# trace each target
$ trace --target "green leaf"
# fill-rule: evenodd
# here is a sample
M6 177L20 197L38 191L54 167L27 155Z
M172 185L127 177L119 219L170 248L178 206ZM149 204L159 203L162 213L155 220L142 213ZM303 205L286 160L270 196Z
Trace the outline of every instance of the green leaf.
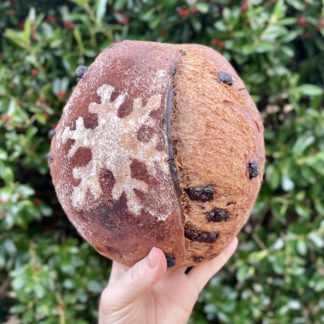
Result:
M295 186L294 183L291 178L286 175L283 175L281 180L281 184L283 189L288 192L293 190Z
M150 10L149 10L141 15L141 19L144 21L148 21L147 22L151 20L154 14L155 10L154 8Z
M260 39L267 42L272 41L273 41L281 36L286 34L287 33L287 29L284 27L280 25L271 25L265 29L261 35Z
M219 20L220 21L217 21L214 25L217 30L221 31L225 31L229 28L228 27L223 21Z
M52 209L50 207L43 205L40 206L40 213L41 211L42 215L47 216L51 216L52 214Z
M320 278L319 278L316 283L314 289L315 291L320 292L324 291L324 277Z
M287 0L287 3L294 7L295 9L300 11L304 10L305 6L304 1L298 0Z
M79 28L74 28L73 33L73 34L78 45L79 51L80 56L82 57L84 54L84 49L81 33Z
M8 157L8 155L6 151L2 149L0 149L0 160L6 160Z
M46 292L44 287L40 284L35 284L37 285L34 285L33 289L35 293L36 297L36 298L40 299L43 298Z
M254 252L249 255L249 262L253 263L254 264L259 262L263 259L268 256L269 253L268 250L261 250L263 251L258 251Z
M324 216L324 201L321 201L323 200L319 198L315 198L314 200L316 212L322 216Z
M292 153L295 155L299 155L301 154L310 146L315 142L315 137L311 134L305 134L298 138L294 145L292 149Z
M198 3L197 2L196 7L198 10L199 11L202 13L207 13L209 9L209 5L206 3Z
M284 0L277 0L276 4L274 8L273 13L270 20L272 24L273 23L277 22L284 16L286 8L286 7L284 3Z
M26 43L30 45L31 31L32 26L30 25L32 24L30 19L27 19L25 22L24 26L24 30L22 34L22 38Z
M153 20L150 21L149 26L152 30L153 29L157 27L161 22L161 18L160 16L156 16Z
M19 290L20 289L25 285L25 281L23 277L19 277L15 278L12 282L12 286L15 290Z
M270 188L274 190L278 188L280 184L280 174L274 165L269 165L266 169L266 180L268 184L269 182Z
M281 50L286 56L292 58L290 57L294 57L295 53L293 49L288 46L283 46L282 45Z
M36 20L36 11L34 7L31 7L28 14L28 20L32 22L35 22Z
M89 0L71 0L72 2L82 7L84 7L88 4Z
M223 12L223 16L225 21L229 22L231 18L231 11L228 7L224 7Z
M4 33L4 36L9 39L14 43L20 47L24 50L29 46L29 42L25 40L22 34L22 32L18 32L12 29L6 29Z
M306 206L301 204L297 204L295 207L295 209L296 213L305 218L309 218L311 210Z
M305 84L298 87L298 91L303 95L310 96L315 96L322 95L323 93L323 88L320 87L315 85L309 84Z
M90 280L87 285L88 290L94 293L98 293L102 291L103 287L96 281L92 280Z
M3 179L5 182L5 183L9 185L10 184L14 181L14 174L12 169L8 167L4 167L4 169L3 167L1 171L0 169L0 175Z
M202 26L200 21L196 19L193 19L192 22L193 29L197 32L199 32L201 30Z
M273 51L273 45L271 43L261 42L259 43L257 43L255 48L255 52L258 53L264 53L268 52Z
M122 8L125 4L127 1L128 0L116 0L113 5L114 7L114 9L118 10L122 9Z
M11 255L11 256L15 254L17 251L16 247L13 241L9 239L5 240L3 244L5 249L7 253Z
M290 300L287 305L290 309L292 309L296 310L301 308L301 305L299 301L297 300Z
M96 17L99 22L101 22L102 19L105 14L106 10L107 4L108 1L106 0L97 0L97 4Z
M35 193L35 190L29 186L27 185L20 185L19 187L19 191L25 199L26 198L27 198Z
M67 289L71 289L75 287L75 282L73 280L69 279L65 279L63 283L63 287Z
M236 276L237 276L238 281L241 282L245 281L247 279L252 277L253 276L255 272L255 268L247 265L242 265L239 269Z
M297 30L289 32L282 38L282 41L288 43L295 39L300 35L302 34L302 31L300 30Z
M307 251L307 246L305 241L303 240L299 240L297 243L297 251L302 255L306 255Z
M310 240L319 248L324 248L324 235L322 235L318 232L313 232L308 235L309 240Z

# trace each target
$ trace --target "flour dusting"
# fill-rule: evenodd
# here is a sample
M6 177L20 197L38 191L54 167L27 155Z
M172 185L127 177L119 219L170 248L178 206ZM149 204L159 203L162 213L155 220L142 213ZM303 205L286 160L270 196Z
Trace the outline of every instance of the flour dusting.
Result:
M136 189L147 192L148 186L146 182L131 177L130 165L133 159L137 159L145 163L148 172L151 176L156 176L156 165L161 165L164 155L155 148L158 142L156 133L147 144L137 140L137 132L143 125L155 127L155 121L150 116L151 112L159 109L161 102L161 94L151 95L144 106L142 98L136 98L133 102L133 111L124 118L118 118L118 108L124 103L127 93L123 91L114 101L110 100L115 87L105 84L97 88L97 93L101 100L99 104L94 102L89 105L89 112L98 114L98 125L93 129L86 128L83 117L77 118L75 131L67 127L57 135L59 141L62 145L70 139L75 140L66 156L71 159L80 147L91 148L92 158L87 165L73 168L73 177L80 180L79 186L73 187L72 198L72 207L78 210L84 208L87 191L91 193L94 199L98 199L102 193L99 180L101 170L107 169L112 172L116 181L112 190L113 199L118 200L123 192L126 192L128 209L136 215L140 214L142 206L134 191ZM169 214L170 210L166 207L165 214L158 215L158 219L165 219Z

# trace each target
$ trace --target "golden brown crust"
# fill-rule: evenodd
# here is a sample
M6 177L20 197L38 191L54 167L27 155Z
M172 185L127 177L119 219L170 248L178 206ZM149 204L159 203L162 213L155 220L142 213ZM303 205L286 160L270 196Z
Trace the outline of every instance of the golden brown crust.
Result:
M83 237L103 255L130 266L146 255L153 245L163 249L170 264L176 267L195 264L220 252L238 232L246 220L259 190L263 173L264 155L262 121L242 82L228 62L218 53L206 47L197 45L176 45L147 42L125 41L112 45L100 54L76 86L65 108L51 145L51 173L58 197L68 217ZM230 73L234 82L231 87L218 79L219 70ZM258 162L259 176L249 179L248 162Z
M175 162L180 174L181 201L185 217L185 228L187 249L185 264L190 265L196 257L210 258L221 252L237 234L246 221L256 198L262 181L264 158L264 151L262 134L255 122L261 124L258 112L252 101L247 99L248 95L241 80L227 61L210 49L202 46L194 45L184 45L180 47L185 53L178 63L174 83L175 112L173 116L172 133L176 155ZM212 199L199 199L190 196L188 189L198 187L208 187L207 193L213 192ZM249 172L249 166L251 162L258 164L259 173L256 178L250 179ZM231 76L232 84L228 85L219 79L219 73L227 73ZM200 237L198 233L206 233ZM206 234L211 232L211 237Z

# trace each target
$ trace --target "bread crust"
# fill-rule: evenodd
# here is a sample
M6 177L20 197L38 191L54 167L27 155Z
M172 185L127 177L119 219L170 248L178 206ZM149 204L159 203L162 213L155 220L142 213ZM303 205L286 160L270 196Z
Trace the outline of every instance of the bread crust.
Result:
M209 48L197 45L182 45L181 48L184 53L177 65L177 73L174 80L175 88L174 92L175 108L172 125L172 134L176 156L175 163L178 170L180 179L181 203L185 218L184 226L186 235L186 254L184 265L191 265L195 259L209 259L220 253L238 233L247 220L261 186L264 164L263 128L260 116L243 83L233 68L221 55ZM204 199L190 196L190 189L207 188ZM258 173L256 177L250 178L249 165L252 161L258 168ZM205 234L207 238L203 242L198 234L191 236L192 230L196 233L211 233L212 239ZM224 82L219 78L222 74L228 77ZM215 240L213 232L218 234Z
M76 86L64 110L51 143L51 158L50 169L58 198L68 217L81 235L102 255L130 266L146 255L153 246L157 246L165 252L169 265L174 268L193 265L219 253L239 231L246 221L261 185L264 166L263 128L260 116L243 83L229 63L218 53L206 47L198 45L178 45L133 41L122 41L114 44L103 51L86 71ZM234 84L228 85L216 78L220 70L230 73ZM258 175L250 179L248 165L251 161L257 163ZM219 209L226 209L231 216L225 220L226 213ZM215 160L216 155L222 159Z

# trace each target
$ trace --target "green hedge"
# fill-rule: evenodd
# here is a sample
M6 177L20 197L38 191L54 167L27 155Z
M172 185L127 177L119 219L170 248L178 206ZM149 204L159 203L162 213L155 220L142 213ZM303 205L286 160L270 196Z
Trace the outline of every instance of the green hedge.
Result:
M324 12L320 0L235 1L223 0L215 1L133 0L11 1L0 2L0 33L3 37L0 46L0 311L0 322L15 315L24 323L95 323L98 297L108 278L110 263L101 257L81 239L67 220L57 201L48 171L46 157L50 143L48 134L58 121L63 107L75 83L74 72L77 66L90 64L101 50L115 40L138 39L177 43L200 43L213 47L227 57L236 68L246 83L262 114L266 129L267 164L264 185L250 220L240 235L240 246L238 252L224 270L212 280L201 295L191 318L191 323L319 323L324 321L323 278L324 218L324 96L323 92L324 70Z

